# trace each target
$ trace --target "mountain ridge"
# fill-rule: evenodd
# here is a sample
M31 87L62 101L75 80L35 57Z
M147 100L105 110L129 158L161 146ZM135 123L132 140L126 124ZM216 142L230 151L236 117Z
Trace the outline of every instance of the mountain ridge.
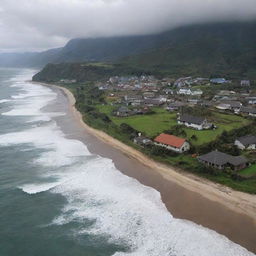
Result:
M243 77L256 78L256 36L256 21L251 22L237 22L215 23L196 25L192 25L178 28L158 34L142 36L134 36L84 39L80 38L70 40L64 47L50 50L39 53L35 53L21 54L17 57L10 55L4 58L0 54L0 66L8 66L42 67L48 63L83 62L109 62L131 67L169 74L188 75L227 75L231 77L235 77L239 76Z

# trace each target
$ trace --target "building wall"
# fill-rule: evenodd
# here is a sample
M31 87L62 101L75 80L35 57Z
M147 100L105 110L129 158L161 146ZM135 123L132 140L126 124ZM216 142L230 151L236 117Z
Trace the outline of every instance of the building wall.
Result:
M234 144L240 149L243 150L245 149L254 150L256 149L256 144L249 145L247 148L241 143L239 142L241 141L236 140Z
M199 159L198 160L199 162L209 167L215 168L216 169L223 170L224 168L224 166L218 165L203 161Z
M178 121L179 124L182 124L186 126L186 127L193 128L199 130L203 130L203 125L192 124L191 122L191 124L189 123Z
M187 142L186 142L179 148L174 147L160 143L155 142L154 144L158 146L160 146L172 151L179 153L182 153L188 151L190 148L190 144Z
M236 140L234 144L240 149L243 150L245 149L245 146L241 143L239 142L241 141Z

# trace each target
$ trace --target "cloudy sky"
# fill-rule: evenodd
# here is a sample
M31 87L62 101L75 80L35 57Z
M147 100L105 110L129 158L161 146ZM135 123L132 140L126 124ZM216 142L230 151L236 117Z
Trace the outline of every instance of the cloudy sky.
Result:
M63 46L69 39L77 37L91 37L144 34L156 32L183 25L201 22L214 21L237 20L245 20L256 18L256 0L0 0L0 31L1 35L0 46L0 52L6 51L11 52L15 51L40 50L56 47Z

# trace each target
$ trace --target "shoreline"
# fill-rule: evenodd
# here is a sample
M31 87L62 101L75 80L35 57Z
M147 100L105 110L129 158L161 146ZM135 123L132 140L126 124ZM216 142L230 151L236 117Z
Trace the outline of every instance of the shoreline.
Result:
M64 92L68 99L70 106L75 117L82 127L86 129L88 132L102 141L119 150L130 157L135 159L144 165L158 172L166 179L176 183L181 186L191 191L196 192L209 199L223 204L232 210L250 216L256 224L256 196L254 195L234 190L221 184L215 183L204 178L188 173L180 171L174 167L169 166L151 159L139 151L121 142L102 131L93 128L89 126L83 121L81 113L75 107L76 100L73 94L66 88L56 85L40 83L39 84L60 89Z
M136 179L144 185L152 187L161 193L163 202L166 206L169 212L177 218L186 219L214 230L248 249L253 252L256 252L256 247L254 239L256 232L256 196L233 190L232 189L186 172L158 162L151 159L139 151L123 143L103 132L88 126L82 119L82 115L75 107L76 100L71 92L66 88L51 84L41 83L36 83L53 89L63 95L66 99L64 103L68 110L70 116L74 122L74 126L79 128L82 132L78 138L74 133L71 138L79 139L86 143L90 151L112 159L119 171L126 175Z

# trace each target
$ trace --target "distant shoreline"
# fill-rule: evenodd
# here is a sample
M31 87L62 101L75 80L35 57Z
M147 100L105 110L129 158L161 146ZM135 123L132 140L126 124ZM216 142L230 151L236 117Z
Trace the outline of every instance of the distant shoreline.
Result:
M66 96L69 102L69 108L80 126L89 133L103 142L127 155L129 158L133 158L160 175L167 181L174 183L190 191L195 192L207 199L219 203L230 210L239 214L245 215L250 218L256 227L256 196L233 190L223 185L212 182L201 177L196 176L192 174L180 171L172 167L163 164L151 159L137 150L121 142L107 134L99 130L93 128L89 126L83 121L81 113L76 109L75 104L76 101L74 95L67 89L63 87L51 84L41 83L37 83L48 87L61 90Z

